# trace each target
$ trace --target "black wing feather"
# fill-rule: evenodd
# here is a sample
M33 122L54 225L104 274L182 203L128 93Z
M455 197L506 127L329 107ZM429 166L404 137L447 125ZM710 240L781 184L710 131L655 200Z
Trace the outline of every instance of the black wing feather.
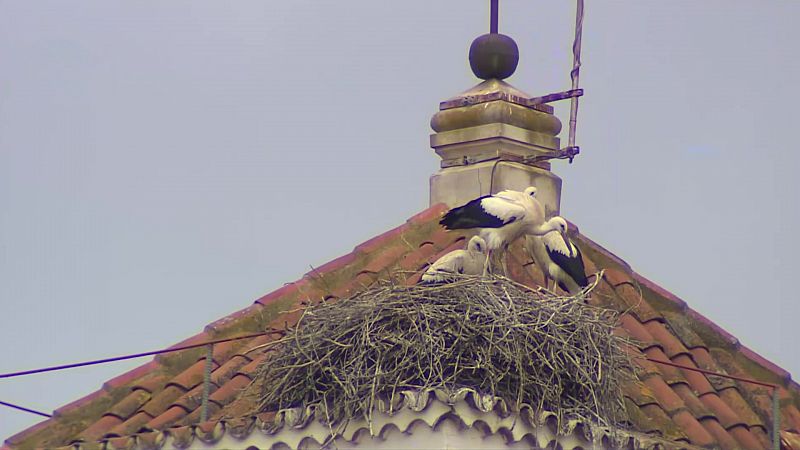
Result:
M498 217L488 213L483 208L481 204L482 200L492 196L488 195L473 200L462 206L454 208L447 212L440 221L440 224L449 230L479 228L499 228L516 220L516 217L512 217L508 220L504 221Z
M572 257L553 250L547 246L545 247L552 261L568 274L582 289L588 285L588 280L585 273L585 269L581 253L579 248L575 245L576 252Z

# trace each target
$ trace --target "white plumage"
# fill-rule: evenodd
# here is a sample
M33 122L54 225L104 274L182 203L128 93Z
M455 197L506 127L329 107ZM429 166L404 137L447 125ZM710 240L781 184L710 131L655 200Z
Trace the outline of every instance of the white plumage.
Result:
M493 195L484 196L473 200L464 205L450 210L439 223L448 229L463 229L480 228L479 236L486 241L488 255L497 250L505 250L509 244L523 235L544 235L553 231L560 231L566 227L566 221L560 217L555 217L545 222L545 210L535 197L536 187L529 187L522 191L505 190ZM489 263L487 258L487 270Z
M545 277L545 285L549 279L554 281L553 292L556 284L570 294L575 295L588 285L581 253L578 247L574 245L567 235L566 223L561 233L550 233L543 236L526 236L526 247L531 254L536 264L542 271Z
M461 249L450 252L440 258L431 265L422 276L421 280L426 283L430 283L446 281L454 274L475 275L479 275L483 272L487 257L486 248L486 242L480 236L474 236L469 241L466 249Z

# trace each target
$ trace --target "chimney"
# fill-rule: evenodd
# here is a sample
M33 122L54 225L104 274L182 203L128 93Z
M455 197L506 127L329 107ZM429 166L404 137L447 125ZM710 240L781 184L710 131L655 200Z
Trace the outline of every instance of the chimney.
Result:
M430 178L430 204L444 203L451 207L459 206L474 198L507 189L522 190L530 185L538 187L537 197L545 207L547 215L558 215L560 207L561 179L551 172L547 157L560 149L558 136L562 124L553 114L553 108L517 89L503 80L513 74L518 62L518 47L510 37L496 33L496 10L492 10L492 33L483 35L474 40L469 50L469 59L473 73L484 81L463 93L440 103L439 111L431 118L431 126L435 133L430 136L431 147L441 158L441 169Z

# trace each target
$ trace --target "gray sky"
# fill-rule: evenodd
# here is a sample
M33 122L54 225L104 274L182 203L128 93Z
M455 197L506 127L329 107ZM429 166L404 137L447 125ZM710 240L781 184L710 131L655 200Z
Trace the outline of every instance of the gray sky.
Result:
M469 70L466 55L470 40L488 30L488 1L200 1L0 1L0 373L166 347L201 330L205 324L250 304L253 300L397 224L427 206L428 179L439 163L428 143L429 121L439 102L478 83ZM583 151L574 164L556 163L554 169L564 180L562 212L588 235L738 337L747 347L800 375L800 312L794 287L799 221L795 108L800 101L799 2L786 0L623 1L589 0L586 15L578 141ZM511 83L535 96L568 89L574 1L503 0L500 30L516 38L522 61ZM0 399L48 412L100 387L102 382L147 360L0 381ZM0 407L0 435L4 438L40 419ZM566 107L556 111L566 123Z

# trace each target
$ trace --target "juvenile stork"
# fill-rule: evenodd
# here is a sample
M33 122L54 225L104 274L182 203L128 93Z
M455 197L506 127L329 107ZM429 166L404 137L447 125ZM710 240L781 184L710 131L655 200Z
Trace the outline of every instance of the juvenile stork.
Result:
M447 230L480 228L479 234L486 242L488 255L484 269L484 273L488 272L490 260L493 252L507 250L508 245L515 240L525 234L541 236L554 231L563 233L566 228L566 221L562 218L557 216L545 222L544 209L535 197L536 187L528 187L523 192L508 190L502 191L496 194L483 196L469 202L462 206L454 208L447 212L440 222Z
M561 233L553 233L542 236L526 236L526 247L533 257L535 263L542 271L545 277L545 284L548 288L548 280L554 280L553 293L556 285L571 295L575 295L588 285L581 253L578 247L573 244L566 233L566 224Z
M482 237L474 236L469 241L466 249L455 250L446 254L434 262L421 277L422 283L434 283L447 281L454 278L454 274L475 275L479 275L483 272L487 257L486 248L486 243Z

